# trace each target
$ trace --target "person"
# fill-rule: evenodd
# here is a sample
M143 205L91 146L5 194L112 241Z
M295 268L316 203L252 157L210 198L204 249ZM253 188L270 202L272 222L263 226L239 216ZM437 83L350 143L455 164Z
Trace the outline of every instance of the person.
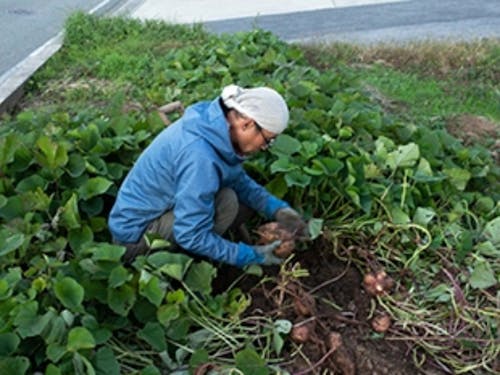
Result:
M230 84L223 89L221 95L211 101L203 101L188 107L180 118L161 132L141 154L121 185L108 219L109 228L114 242L126 247L125 261L130 263L138 254L145 254L149 249L144 233L155 233L193 254L240 267L252 264L273 265L282 262L272 252L280 245L279 240L267 245L255 246L242 242L232 242L222 236L248 206L268 219L274 219L296 233L305 233L306 225L300 214L286 202L272 195L245 172L242 164L247 157L260 150L266 150L288 126L289 112L286 102L279 93L268 87L244 88Z

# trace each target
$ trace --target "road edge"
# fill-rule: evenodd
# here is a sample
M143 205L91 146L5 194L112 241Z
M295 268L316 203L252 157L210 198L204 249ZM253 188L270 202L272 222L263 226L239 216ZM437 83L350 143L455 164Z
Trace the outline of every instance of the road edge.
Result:
M36 49L23 60L10 69L0 77L0 115L11 111L16 105L25 93L24 89L31 76L46 63L48 59L54 55L62 46L64 31L60 31L57 35L53 37ZM88 14L106 15L104 14L115 15L121 15L129 12L137 7L141 0L126 0L122 5L120 0L104 0L90 10Z

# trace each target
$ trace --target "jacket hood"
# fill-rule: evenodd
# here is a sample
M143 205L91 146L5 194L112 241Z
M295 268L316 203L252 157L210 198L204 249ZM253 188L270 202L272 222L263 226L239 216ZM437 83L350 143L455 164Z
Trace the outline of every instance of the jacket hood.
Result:
M219 103L219 98L209 102L201 102L188 107L183 116L183 126L186 132L202 138L213 147L216 152L221 156L221 158L231 165L242 163L246 158L237 154L234 149L230 137L229 124Z

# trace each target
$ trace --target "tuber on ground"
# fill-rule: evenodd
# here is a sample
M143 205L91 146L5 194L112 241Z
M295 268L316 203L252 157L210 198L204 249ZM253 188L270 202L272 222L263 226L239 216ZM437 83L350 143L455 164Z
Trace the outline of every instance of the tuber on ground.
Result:
M384 294L390 292L394 285L394 281L391 277L387 275L385 271L381 270L375 273L370 272L365 275L363 281L364 287L368 294L375 296Z
M294 309L297 315L302 316L311 316L315 314L316 306L316 301L312 295L304 291L302 293L294 298Z
M374 331L378 332L379 333L383 333L387 331L390 328L391 324L391 320L388 314L384 313L383 313L376 316L372 319L371 325Z
M306 325L294 325L292 329L290 336L291 338L295 343L302 344L306 342L310 339L310 328Z

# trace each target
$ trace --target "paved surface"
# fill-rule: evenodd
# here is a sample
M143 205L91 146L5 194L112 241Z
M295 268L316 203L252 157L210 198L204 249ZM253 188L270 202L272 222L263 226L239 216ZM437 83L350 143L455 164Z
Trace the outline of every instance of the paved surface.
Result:
M399 42L431 39L468 40L486 37L500 37L500 0L273 0L63 0L0 0L0 35L8 37L0 38L0 112L5 101L10 98L20 85L59 48L61 41L61 30L66 17L76 9L110 15L127 15L141 19L156 19L179 23L203 23L208 31L219 33L246 31L258 27L271 31L286 41L342 41L358 43Z
M79 10L99 14L110 13L124 2L123 0L0 0L0 49L0 114L4 109L9 109L22 94L22 86L31 75L51 56L60 48L62 37L62 28L67 17L72 13Z
M102 0L0 0L0 35L3 35L0 39L0 76L8 70L16 65L37 48L45 43L60 32L67 16L76 10L90 11L103 2Z
M414 40L442 39L447 40L471 40L486 37L500 37L500 0L418 0L353 7L315 10L277 15L268 15L209 22L205 23L209 30L217 32L233 32L239 30L250 30L256 26L272 31L283 39L289 41L344 41L364 44L383 42L406 42Z

